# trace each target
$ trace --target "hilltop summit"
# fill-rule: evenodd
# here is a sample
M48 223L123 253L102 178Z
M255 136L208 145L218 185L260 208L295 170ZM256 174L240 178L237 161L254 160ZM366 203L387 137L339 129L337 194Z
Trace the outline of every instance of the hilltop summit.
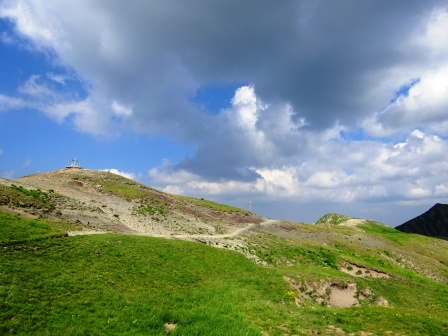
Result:
M111 172L83 169L77 165L75 169L69 167L54 171L25 176L13 181L5 180L0 181L0 208L10 209L16 212L25 212L31 215L77 223L107 231L126 233L135 233L164 236L168 235L191 234L217 235L245 227L252 223L257 224L263 221L263 218L246 210L202 199L168 194Z

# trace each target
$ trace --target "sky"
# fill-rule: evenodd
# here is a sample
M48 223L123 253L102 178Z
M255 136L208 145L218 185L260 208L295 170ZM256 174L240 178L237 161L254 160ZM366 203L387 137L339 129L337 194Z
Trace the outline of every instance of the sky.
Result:
M124 1L114 0L0 0L0 177L13 179L30 174L64 168L75 156L83 168L108 170L170 193L199 197L248 209L266 217L312 223L329 212L376 220L394 227L419 215L436 203L448 203L448 2L444 0L334 0L263 0L227 1L205 0Z

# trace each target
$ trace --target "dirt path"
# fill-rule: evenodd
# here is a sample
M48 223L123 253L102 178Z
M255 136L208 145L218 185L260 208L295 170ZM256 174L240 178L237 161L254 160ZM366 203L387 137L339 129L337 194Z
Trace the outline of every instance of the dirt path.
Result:
M215 239L232 238L237 236L253 228L260 226L265 226L274 224L280 222L277 220L273 220L269 219L259 224L252 223L242 228L236 230L232 232L224 234L210 235L198 235L194 234L180 235L168 234L170 235L156 235L149 233L132 233L135 235L144 236L148 236L164 238L190 239Z
M69 231L67 232L68 236L72 236L89 235L100 234L111 233L106 231L90 230L81 230L79 231Z
M158 235L150 233L144 233L140 232L130 233L129 234L141 236L146 236L162 238L190 239L215 239L232 238L237 236L253 228L261 226L266 226L274 224L280 222L279 220L274 220L268 219L261 223L257 224L252 223L242 228L236 230L232 232L224 234L210 235L198 235L194 234L180 235L168 234ZM98 234L111 233L106 231L83 230L79 231L68 231L69 236L84 235Z

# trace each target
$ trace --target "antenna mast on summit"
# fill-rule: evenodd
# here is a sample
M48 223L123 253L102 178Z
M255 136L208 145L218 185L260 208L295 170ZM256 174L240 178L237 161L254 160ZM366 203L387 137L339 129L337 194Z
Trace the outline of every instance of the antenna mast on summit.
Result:
M65 168L76 168L81 169L81 166L78 165L79 160L76 159L76 156L73 160L72 158L72 163L68 166Z

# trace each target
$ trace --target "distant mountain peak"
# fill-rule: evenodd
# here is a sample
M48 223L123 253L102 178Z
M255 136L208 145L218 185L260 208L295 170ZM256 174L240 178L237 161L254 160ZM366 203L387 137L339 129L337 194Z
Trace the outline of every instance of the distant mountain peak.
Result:
M439 237L448 237L448 204L437 203L424 213L396 227L397 230L408 233L415 233L428 236Z

